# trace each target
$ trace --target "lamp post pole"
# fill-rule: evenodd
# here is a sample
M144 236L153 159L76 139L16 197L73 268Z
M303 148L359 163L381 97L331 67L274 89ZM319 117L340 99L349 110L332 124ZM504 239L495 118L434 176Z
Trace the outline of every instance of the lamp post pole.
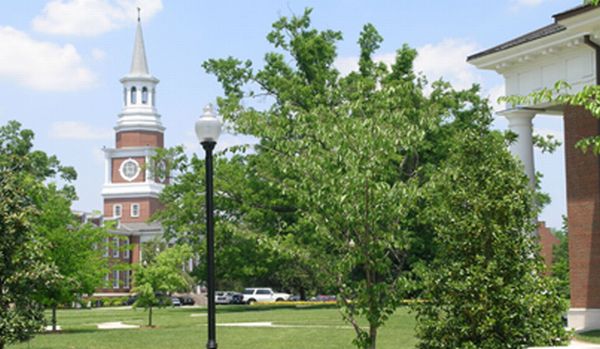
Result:
M205 151L205 181L206 219L207 264L208 308L208 339L206 349L217 349L216 334L216 315L215 296L214 229L213 183L213 151L221 130L221 122L216 118L211 104L204 108L204 112L195 125L195 130L199 141Z
M213 195L213 152L216 142L207 141L201 143L206 153L205 160L205 175L206 193L205 197L206 203L206 239L207 243L208 291L208 336L207 349L217 349L216 336L216 318L215 314L216 310L215 303L215 276L214 253L214 218Z

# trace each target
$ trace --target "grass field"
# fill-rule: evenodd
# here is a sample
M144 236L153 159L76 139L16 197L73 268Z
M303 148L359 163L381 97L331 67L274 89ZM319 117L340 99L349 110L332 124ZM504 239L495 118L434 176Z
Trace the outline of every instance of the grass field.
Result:
M592 331L575 334L575 338L581 341L585 341L586 342L600 344L600 330L596 330Z
M124 329L118 330L97 330L97 323L121 321L126 324L145 325L148 314L143 310L119 309L66 310L58 312L58 322L63 332L56 334L39 334L32 341L7 347L11 349L153 349L170 349L205 348L207 327L206 309L184 307L155 310L154 315L155 328ZM275 327L217 327L217 340L219 348L228 349L256 348L267 349L325 349L352 348L351 342L354 337L354 331L343 322L337 309L333 307L302 307L260 306L256 307L240 306L225 306L217 308L217 324L252 322L271 322ZM380 332L378 349L392 349L414 348L416 341L414 337L414 319L405 308L400 308Z

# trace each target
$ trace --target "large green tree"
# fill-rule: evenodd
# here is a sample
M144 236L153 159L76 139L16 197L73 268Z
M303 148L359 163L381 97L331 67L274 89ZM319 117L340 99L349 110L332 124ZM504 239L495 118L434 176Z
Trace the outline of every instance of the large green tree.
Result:
M452 171L468 170L478 160L475 153L462 152L471 162L457 162L455 151L465 135L493 135L488 137L505 140L503 134L490 132L491 111L487 101L479 96L478 87L456 92L445 82L436 82L428 86L425 78L414 72L413 67L416 51L405 46L398 50L394 63L390 67L373 59L382 39L373 26L365 25L358 42L360 47L359 70L342 77L335 67L336 42L342 38L340 32L315 30L310 24L310 9L301 16L277 20L267 38L277 51L265 54L265 64L255 69L253 63L232 58L209 60L203 66L222 83L225 94L218 102L221 114L235 132L251 135L259 139L252 151L218 159L215 170L218 220L217 240L221 229L231 229L238 237L258 241L255 245L296 262L306 273L297 273L303 279L318 279L317 287L328 287L339 295L340 311L356 332L355 344L362 348L375 348L379 329L396 309L402 297L414 292L413 268L431 260L441 246L431 242L448 222L432 219L433 206L447 204L431 200L431 187L454 188L458 193L468 189L454 185L453 178L441 174L439 170L453 164ZM181 212L176 221L167 222L181 235L202 230L203 218L201 210L202 161L194 158L183 161L169 193L177 193L165 201L168 210ZM505 176L514 176L522 187L516 195L520 203L533 201L520 169L501 142L481 144L490 147L510 163L495 169ZM261 254L249 254L244 265L277 266L259 258ZM514 227L508 226L496 228L510 234ZM535 266L531 263L518 266L523 270ZM483 193L483 203L494 195ZM466 218L454 217L466 225ZM523 234L529 227L519 226ZM187 209L193 202L195 211ZM517 212L526 212L531 205Z
M52 309L52 329L56 331L56 310L57 306L74 302L83 294L92 294L96 288L101 286L108 271L108 259L102 256L105 248L105 239L109 236L104 228L95 226L89 223L84 224L77 219L71 210L71 205L76 196L72 187L58 188L55 184L51 184L43 192L41 197L40 214L34 221L34 229L45 241L44 253L47 261L52 263L57 269L60 276L54 284L44 290L43 303Z
M21 129L21 125L14 120L5 125L0 127L0 349L8 344L29 339L35 332L40 330L44 322L42 303L40 301L45 291L61 278L54 264L46 259L44 253L46 239L36 230L35 223L41 214L44 196L47 190L45 181L58 177L67 182L75 178L74 169L61 166L56 157L46 155L43 151L33 150L33 132Z
M435 231L434 245L436 250L435 260L420 270L424 281L422 301L416 305L418 346L422 349L463 348L483 349L522 348L533 346L551 346L563 343L568 339L561 317L567 308L553 279L546 276L544 265L539 255L538 241L531 233L535 228L533 223L538 211L534 192L527 187L528 181L520 165L505 149L507 137L486 127L469 127L455 133L453 141L449 143L451 155L442 163L434 176L444 180L433 180L426 199L429 203L426 218L431 221Z

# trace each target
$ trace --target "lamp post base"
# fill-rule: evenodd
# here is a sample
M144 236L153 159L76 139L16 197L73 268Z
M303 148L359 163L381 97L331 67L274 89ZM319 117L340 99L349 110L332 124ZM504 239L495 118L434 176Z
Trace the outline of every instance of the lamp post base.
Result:
M207 343L206 348L209 349L217 349L217 344L215 340L209 340Z

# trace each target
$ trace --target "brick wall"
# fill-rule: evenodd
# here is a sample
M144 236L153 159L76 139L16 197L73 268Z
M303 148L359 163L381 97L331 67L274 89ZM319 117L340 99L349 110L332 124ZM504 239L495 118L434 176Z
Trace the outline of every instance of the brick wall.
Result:
M164 137L163 133L158 132L142 131L125 131L116 133L116 148L137 147L148 146L164 148Z
M584 154L574 147L576 142L583 137L599 134L600 121L592 117L590 113L581 107L567 106L564 112L565 151L566 165L569 245L571 294L571 308L600 308L600 217L599 213L600 195L600 158L590 153Z
M158 200L159 199L145 197L143 198L128 198L106 199L104 202L104 217L113 217L113 206L116 204L121 204L122 206L121 223L140 223L147 222L153 212L162 206ZM131 205L135 203L140 205L140 212L139 217L131 217Z
M553 247L559 244L560 240L552 234L549 228L546 227L545 222L538 222L538 235L540 240L541 250L541 254L544 260L548 272L550 272L553 260Z

